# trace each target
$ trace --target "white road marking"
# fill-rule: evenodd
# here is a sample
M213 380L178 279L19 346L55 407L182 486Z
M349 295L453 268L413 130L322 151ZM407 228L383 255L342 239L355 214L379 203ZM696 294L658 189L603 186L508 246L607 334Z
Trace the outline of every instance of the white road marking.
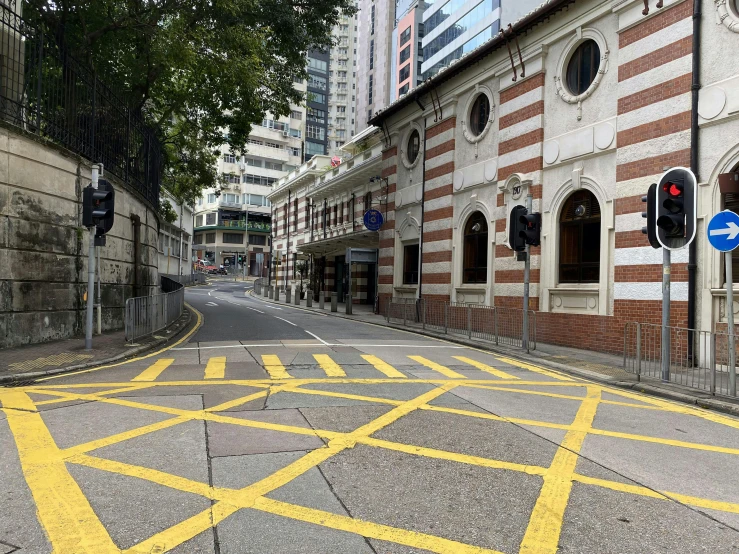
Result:
M283 321L287 323L288 323L293 326L297 326L297 325L283 318L276 316L274 316L274 317Z
M218 304L214 302L207 302L206 305L209 306L218 306Z
M309 331L306 330L306 334L307 333L312 336L318 340L324 345L329 346L329 343L328 343L313 333Z
M265 314L265 312L259 310L251 307L246 306L247 308L253 311L255 311L261 314Z
M211 296L212 291L208 291L208 295Z
M258 347L269 348L274 348L280 345L270 344L241 344L237 345L224 345L220 346L198 347L186 347L172 348L171 351L190 350L216 349L233 348L254 348ZM290 344L289 347L315 347L313 348L323 347L323 345L317 345L314 343L304 344Z

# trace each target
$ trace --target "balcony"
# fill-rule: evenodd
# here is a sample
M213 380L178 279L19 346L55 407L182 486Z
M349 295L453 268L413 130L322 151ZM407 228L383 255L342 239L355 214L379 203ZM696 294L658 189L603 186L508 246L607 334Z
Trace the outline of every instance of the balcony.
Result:
M217 229L230 230L238 230L242 231L246 230L251 231L269 233L271 229L271 224L262 222L249 221L248 226L245 220L225 220L216 225L209 225L197 227L193 231L213 230Z
M218 202L219 207L241 209L243 204L240 198L236 201L234 202L226 201L225 199L221 198L220 198Z

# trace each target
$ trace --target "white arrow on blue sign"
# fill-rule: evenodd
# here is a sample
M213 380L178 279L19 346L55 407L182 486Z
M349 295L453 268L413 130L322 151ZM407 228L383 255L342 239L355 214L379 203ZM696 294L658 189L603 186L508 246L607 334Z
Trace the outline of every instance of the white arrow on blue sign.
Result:
M739 216L734 211L726 210L716 214L710 221L707 227L707 232L709 243L716 249L723 252L731 251L739 246Z

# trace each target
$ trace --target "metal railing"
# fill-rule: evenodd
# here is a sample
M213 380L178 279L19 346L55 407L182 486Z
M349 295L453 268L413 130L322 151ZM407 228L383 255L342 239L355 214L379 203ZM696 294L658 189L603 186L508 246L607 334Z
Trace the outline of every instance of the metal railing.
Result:
M162 290L171 292L165 292L151 296L137 297L127 299L125 305L125 341L132 341L147 336L168 326L174 322L182 315L184 308L184 298L185 286L167 277L162 277Z
M668 327L670 339L670 352L669 375L662 375L662 325L632 322L626 324L624 331L624 353L623 366L626 371L635 375L640 380L644 377L665 381L719 395L730 395L729 380L728 350L729 338L728 334L694 330L677 327Z
M52 141L93 162L103 162L105 170L123 180L140 193L154 206L158 205L163 162L161 145L155 128L145 122L141 112L133 111L102 82L89 67L71 56L56 40L65 34L44 26L16 13L13 3L0 3L0 41L0 62L2 69L0 80L0 116L7 122ZM24 11L29 6L24 2Z
M523 347L523 309L449 302L410 298L392 298L387 301L385 316L388 322L399 323L405 326L426 328L449 334L458 334L489 341L499 345ZM528 350L536 349L536 312L530 311Z

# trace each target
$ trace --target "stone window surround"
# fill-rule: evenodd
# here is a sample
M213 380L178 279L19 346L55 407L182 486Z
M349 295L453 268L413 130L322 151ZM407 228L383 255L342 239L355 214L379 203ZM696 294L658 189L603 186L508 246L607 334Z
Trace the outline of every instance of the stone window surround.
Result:
M400 152L400 159L404 167L409 170L414 169L418 164L421 158L425 156L424 145L425 143L423 130L417 122L413 121L408 126L401 136L401 140L398 145ZM411 163L407 156L407 145L411 135L414 130L418 131L420 143L418 155L416 157Z
M489 132L495 119L495 110L496 106L493 92L489 87L478 83L471 92L466 102L462 112L463 116L461 119L462 132L465 139L471 144L475 144L481 141ZM484 94L488 97L490 112L485 127L479 135L474 135L469 128L469 122L473 106L475 102L480 94Z
M479 303L489 305L492 299L493 281L493 272L495 261L495 219L493 214L495 210L482 201L478 201L478 196L474 193L470 195L468 203L454 216L452 246L452 286L454 294L452 301L463 301L473 303ZM464 247L464 228L469 218L478 211L483 214L488 225L488 256L487 281L483 283L463 283Z
M736 0L715 0L718 24L724 24L731 32L739 33L739 2Z
M556 92L563 101L570 104L579 104L594 93L608 69L609 51L605 37L600 31L594 28L586 28L578 27L565 45L557 63L557 69L554 78ZM592 40L597 43L601 55L599 67L595 78L586 91L578 95L573 95L569 90L565 82L567 69L570 60L578 47L587 40Z

